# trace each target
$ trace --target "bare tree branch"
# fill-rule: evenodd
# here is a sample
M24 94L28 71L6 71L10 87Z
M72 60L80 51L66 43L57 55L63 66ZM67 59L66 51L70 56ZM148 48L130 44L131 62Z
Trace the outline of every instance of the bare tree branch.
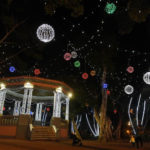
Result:
M8 37L14 30L15 32L16 27L17 28L24 23L27 19L24 20L16 24L11 28L9 32L6 33L0 41L0 44L2 44Z

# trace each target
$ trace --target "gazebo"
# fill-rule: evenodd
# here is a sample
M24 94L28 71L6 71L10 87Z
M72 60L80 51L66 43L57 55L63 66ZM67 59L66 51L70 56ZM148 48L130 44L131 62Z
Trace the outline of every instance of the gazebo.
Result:
M13 116L17 116L19 117L23 116L27 118L29 118L31 110L31 104L32 102L36 103L35 120L36 122L41 121L42 111L42 105L47 102L53 104L53 112L51 122L51 126L53 126L55 130L57 130L61 128L61 122L68 122L69 120L69 101L73 91L68 85L63 82L59 81L42 78L38 77L24 76L19 76L17 77L13 77L1 78L0 81L0 113L1 117L3 114L3 109L5 101L6 97L7 98L15 100L15 102L13 112ZM61 117L61 107L62 103L66 105L65 117L64 121Z

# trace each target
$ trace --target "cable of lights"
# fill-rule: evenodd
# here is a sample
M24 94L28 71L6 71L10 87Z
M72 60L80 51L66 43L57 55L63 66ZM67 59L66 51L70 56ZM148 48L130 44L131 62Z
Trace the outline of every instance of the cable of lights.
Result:
M131 125L134 133L136 136L136 132L133 125L130 113L130 109L132 101L132 97L131 97L128 108L128 114Z
M94 136L96 137L99 136L95 133L94 132L90 124L87 114L86 115L86 119L89 127Z
M146 101L144 101L144 105L142 118L141 125L143 125L144 118L146 105Z
M138 114L140 102L141 98L141 94L140 93L138 103L136 111L136 115L137 127L139 123L138 120Z

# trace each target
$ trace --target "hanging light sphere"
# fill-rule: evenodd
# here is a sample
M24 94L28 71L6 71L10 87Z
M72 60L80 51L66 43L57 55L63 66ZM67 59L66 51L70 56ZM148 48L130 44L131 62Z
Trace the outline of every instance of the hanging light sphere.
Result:
M41 69L34 69L34 73L35 75L39 75L41 73L40 70Z
M9 67L9 71L11 72L15 72L15 70L16 70L14 66L10 66L12 67Z
M46 109L48 113L50 110L50 108L48 107Z
M67 52L67 53L64 54L64 58L67 62L68 61L71 59L71 54Z
M74 64L74 66L78 68L79 66L80 68L80 61L75 61Z
M133 73L134 72L134 68L131 66L130 65L127 69L128 74L129 73Z
M75 59L76 57L77 59L77 55L78 56L76 51L72 51L71 53L71 57Z
M41 24L43 25L39 26L36 33L39 40L46 43L52 41L55 36L55 33L53 27L47 24Z
M113 14L116 10L117 7L116 6L114 3L107 3L105 7L105 10L107 14Z
M96 75L96 71L94 70L93 69L90 73L91 76L95 76Z
M86 80L88 78L88 74L87 73L83 73L82 76L82 78Z
M124 89L125 93L129 95L133 93L134 89L133 86L129 85L126 85Z
M143 79L145 83L150 85L150 72L148 72L143 75Z

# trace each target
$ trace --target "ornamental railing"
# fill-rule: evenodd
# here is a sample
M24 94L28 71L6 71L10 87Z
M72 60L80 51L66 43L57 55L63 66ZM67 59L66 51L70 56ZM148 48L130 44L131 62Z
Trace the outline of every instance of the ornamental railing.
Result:
M0 116L0 126L17 126L19 117L17 116Z

